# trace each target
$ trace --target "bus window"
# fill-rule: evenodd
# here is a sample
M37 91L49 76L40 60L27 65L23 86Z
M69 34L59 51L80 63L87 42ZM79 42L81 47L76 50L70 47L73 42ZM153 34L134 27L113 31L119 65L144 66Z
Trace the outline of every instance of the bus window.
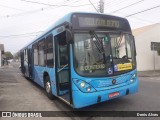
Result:
M88 33L76 33L74 37L75 37L74 46L74 51L75 57L74 61L75 67L77 71L79 74L84 76L85 75L90 76L90 75L94 76L98 76L109 75L113 73L110 56L111 56L111 51L110 42L107 35L103 33L97 33L98 40L94 37L90 37L92 36Z
M114 47L112 47L112 51L114 51L113 56L113 57L120 58L124 57L126 55L126 51L125 40L124 36L118 35L112 35L111 38L111 45L113 46L112 42L113 44L114 42Z
M24 50L25 56L25 61L28 62L28 58L27 49Z
M48 67L53 67L54 65L54 59L53 46L53 38L52 34L46 37L47 50L46 48L47 53L47 57L46 62Z
M132 62L132 55L133 57L132 53L131 44L131 40L128 35L122 34L123 35L117 34L115 35L110 35L111 39L112 52L114 61L117 62L121 60L121 62ZM123 59L120 59L121 58ZM118 60L115 60L116 59Z
M45 39L42 39L38 44L38 64L41 66L45 66L45 60L46 56L45 49Z
M38 47L36 42L33 46L34 58L34 65L38 65Z
M25 58L26 60L25 56L26 52L25 54L25 50L23 50L24 57L24 61L26 61Z
M65 46L59 46L59 54L60 62L60 66L64 66L64 65L68 64L68 60L67 51L67 45L63 45Z
M60 37L58 41L59 53L59 67L62 67L66 65L67 63L68 65L68 58L67 49L67 45L65 36L65 32L63 33L61 33L61 39Z
M131 56L132 52L131 54L132 51L131 46L132 48L131 40L127 34L125 37L126 41L126 45L128 58L132 58L132 54Z

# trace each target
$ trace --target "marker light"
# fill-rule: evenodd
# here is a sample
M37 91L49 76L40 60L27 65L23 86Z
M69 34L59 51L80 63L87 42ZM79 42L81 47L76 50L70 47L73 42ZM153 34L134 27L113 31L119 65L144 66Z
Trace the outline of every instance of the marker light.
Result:
M80 84L81 88L84 88L85 87L85 83L83 82Z
M92 91L91 90L90 86L89 88L88 86L86 90L88 91L86 92L88 92Z
M134 81L133 77L130 81L130 83L133 83Z

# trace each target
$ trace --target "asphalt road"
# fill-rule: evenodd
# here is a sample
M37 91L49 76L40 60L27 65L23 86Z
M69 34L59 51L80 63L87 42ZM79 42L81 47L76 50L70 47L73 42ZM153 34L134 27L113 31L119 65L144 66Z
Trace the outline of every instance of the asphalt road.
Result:
M23 77L18 67L18 63L13 63L9 65L2 68L0 68L0 111L72 111L73 109L58 99L54 100L49 100L46 95L43 89L33 82ZM139 80L140 80L139 85L139 92L135 94L116 99L98 104L87 107L81 109L79 110L86 111L139 111L160 111L160 77L140 77ZM107 118L101 117L90 117L92 116L84 117L83 118L76 116L78 117L68 117L46 118L49 119L66 119L64 120L71 119L85 119L89 120L100 119L105 119ZM119 119L147 119L142 117L140 118L118 118ZM110 119L113 120L117 118L110 117L106 120ZM146 118L149 119L156 119L154 118ZM36 119L40 120L40 117Z

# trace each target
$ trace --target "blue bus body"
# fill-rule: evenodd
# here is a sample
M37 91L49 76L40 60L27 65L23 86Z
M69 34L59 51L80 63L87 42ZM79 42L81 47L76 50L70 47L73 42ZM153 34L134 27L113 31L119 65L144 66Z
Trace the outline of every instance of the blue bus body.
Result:
M64 65L61 67L58 66L60 60L64 58L65 57L59 58L57 51L64 44L54 42L61 39L61 36L59 35L68 29L74 34L77 31L82 31L77 27L71 26L74 24L72 19L73 15L80 14L93 14L91 13L70 13L50 27L48 30L38 37L31 43L25 47L20 51L21 55L21 65L22 73L27 77L31 79L45 89L45 79L48 75L50 83L52 95L56 96L74 108L80 108L91 105L109 100L120 97L130 94L136 93L138 90L138 79L136 67L126 72L117 74L111 74L104 76L85 76L78 73L74 65L75 63L74 59L75 57L74 52L74 47L72 44L68 44L66 48L68 52L68 60L67 67L64 67ZM47 39L48 34L53 36L53 67L48 67L47 65L50 61L50 53L48 53L48 62L46 57L45 59L41 64L45 64L39 66L41 57L43 56L47 56L47 52L40 52L36 55L42 54L44 55L38 57L38 65L34 64L36 54L33 51L33 45L36 44L40 45L39 41L43 39ZM111 32L117 31L113 28L109 29L102 28L97 28L91 27L93 28L81 28L85 31L89 30L108 31L113 31ZM118 31L127 33L132 34L129 26L126 30L122 29L117 30ZM92 15L107 16L103 14L94 14ZM95 72L97 68L89 71ZM124 20L118 17L112 17ZM82 82L85 84L83 88ZM115 68L113 68L112 71L113 73ZM38 47L37 50L42 48ZM67 28L65 27L67 23ZM59 48L56 47L59 45ZM44 62L46 59L47 62ZM47 49L43 51L47 51ZM119 62L117 66L120 64ZM64 95L68 95L67 97ZM126 21L128 20L123 19ZM43 43L47 44L46 42ZM114 83L112 82L117 81ZM89 72L86 73L89 74ZM117 71L120 72L122 71Z

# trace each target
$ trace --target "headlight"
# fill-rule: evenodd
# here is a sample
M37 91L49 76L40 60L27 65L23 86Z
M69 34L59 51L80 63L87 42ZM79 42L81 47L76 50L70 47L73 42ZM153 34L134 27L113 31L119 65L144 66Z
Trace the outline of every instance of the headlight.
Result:
M83 82L79 85L83 88L85 87L85 83Z
M92 88L88 87L86 88L87 92L90 92L92 90L90 89Z
M134 81L134 79L130 79L130 83L133 83Z
M138 74L134 74L130 80L129 79L129 84L134 83L137 75Z
M78 88L83 92L95 92L96 90L88 83L84 81L77 79L73 79L73 81Z
M134 79L136 76L136 74L134 74L133 77Z

